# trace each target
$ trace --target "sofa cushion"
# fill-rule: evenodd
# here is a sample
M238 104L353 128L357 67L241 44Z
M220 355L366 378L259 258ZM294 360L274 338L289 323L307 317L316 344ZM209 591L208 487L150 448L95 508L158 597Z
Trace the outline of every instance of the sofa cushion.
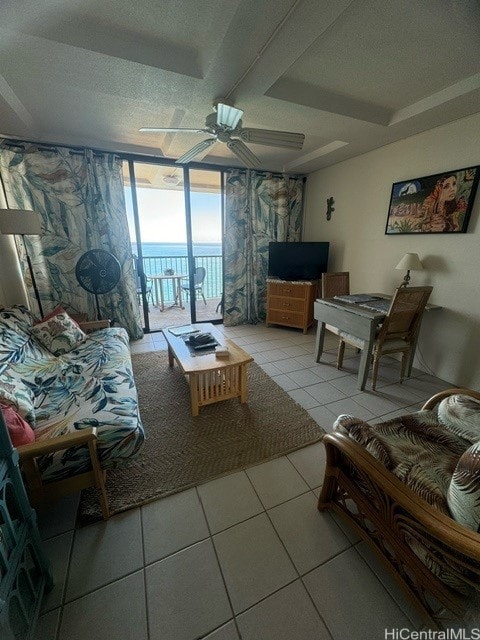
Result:
M34 432L29 424L10 406L0 404L0 408L2 412L10 437L13 446L18 447L33 442L35 438Z
M77 347L86 340L86 334L80 329L78 325L67 313L63 311L55 315L49 319L37 324L30 329L32 335L44 346L55 355L58 356L69 352Z
M468 396L459 394L455 394L446 398L439 404L438 411L438 416L439 420L449 431L473 444L480 440L480 401Z
M480 440L466 450L460 458L457 464L451 480L448 495L448 504L454 518L458 522L480 533Z
M339 416L334 425L334 430L344 434L363 446L401 481L431 505L447 515L451 516L447 500L447 495L452 475L459 459L466 447L466 441L449 432L438 421L436 411L421 411L403 416L378 424L371 425L357 418L346 415Z

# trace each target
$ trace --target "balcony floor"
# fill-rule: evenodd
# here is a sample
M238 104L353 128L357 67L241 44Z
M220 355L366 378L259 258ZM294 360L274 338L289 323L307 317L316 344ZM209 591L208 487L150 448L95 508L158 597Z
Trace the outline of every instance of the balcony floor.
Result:
M184 310L177 306L172 306L172 302L165 302L165 308L163 311L158 307L150 303L149 308L150 331L158 331L165 327L186 324L190 323L190 301L188 300L185 304ZM220 301L220 297L215 298L206 298L206 305L202 299L196 300L196 318L198 322L210 322L214 320L220 320L223 318L221 309L216 310ZM143 311L141 308L141 315L143 320Z

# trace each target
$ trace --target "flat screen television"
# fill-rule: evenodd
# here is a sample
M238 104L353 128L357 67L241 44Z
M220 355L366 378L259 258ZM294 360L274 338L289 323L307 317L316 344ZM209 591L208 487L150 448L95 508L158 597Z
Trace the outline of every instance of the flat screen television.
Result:
M268 276L278 278L284 280L315 280L320 278L322 273L327 272L328 268L329 242L269 242L269 251Z

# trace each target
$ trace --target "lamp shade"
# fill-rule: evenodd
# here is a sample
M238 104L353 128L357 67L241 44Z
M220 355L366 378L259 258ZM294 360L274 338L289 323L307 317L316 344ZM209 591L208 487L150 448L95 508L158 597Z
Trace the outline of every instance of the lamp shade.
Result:
M423 266L419 258L418 254L414 253L406 253L394 269L401 270L423 270Z
M39 214L32 210L14 209L0 209L0 233L6 235L42 235L41 219Z

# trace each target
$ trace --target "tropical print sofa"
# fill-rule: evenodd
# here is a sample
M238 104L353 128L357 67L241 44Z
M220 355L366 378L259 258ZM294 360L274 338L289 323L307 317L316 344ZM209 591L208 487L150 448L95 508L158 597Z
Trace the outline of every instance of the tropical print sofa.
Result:
M480 393L465 389L450 389L436 395L427 402L420 411L377 424L371 424L349 415L341 415L335 422L333 432L323 438L328 456L325 477L319 501L319 509L334 509L352 521L359 532L381 555L429 621L435 621L441 606L459 617L463 613L465 596L470 594L473 587L480 590Z
M33 428L36 442L96 426L98 459L102 468L107 469L122 463L136 454L144 441L144 432L138 409L137 394L133 376L127 332L121 328L102 329L84 337L79 344L66 353L55 355L34 336L35 318L27 308L20 306L0 311L0 403L12 406ZM87 447L78 446L44 455L38 461L43 481L50 482L83 472L91 465Z

